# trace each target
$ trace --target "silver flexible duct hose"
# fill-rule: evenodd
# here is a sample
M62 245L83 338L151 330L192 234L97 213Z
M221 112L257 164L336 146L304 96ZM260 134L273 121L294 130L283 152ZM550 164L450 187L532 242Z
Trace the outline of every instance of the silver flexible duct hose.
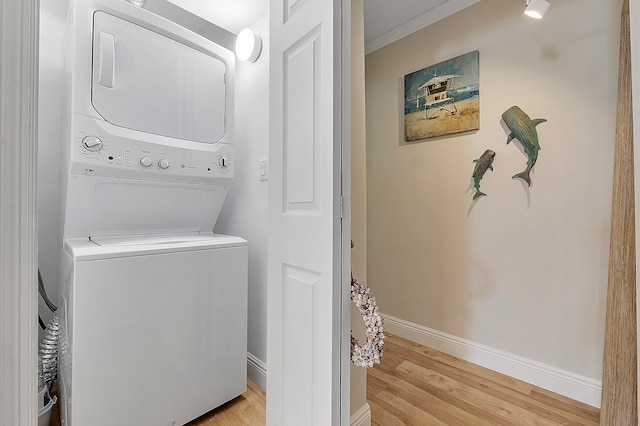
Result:
M58 311L56 311L45 329L39 345L39 357L42 364L41 377L39 377L39 383L43 382L50 388L57 375L58 351L58 337L60 330L59 318Z

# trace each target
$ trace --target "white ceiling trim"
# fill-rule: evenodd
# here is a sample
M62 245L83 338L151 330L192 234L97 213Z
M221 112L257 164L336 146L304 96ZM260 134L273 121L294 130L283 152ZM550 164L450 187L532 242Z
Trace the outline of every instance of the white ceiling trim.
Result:
M480 1L481 0L449 0L437 6L386 32L379 36L365 42L365 54L368 54L388 45L417 31L430 25L455 13Z

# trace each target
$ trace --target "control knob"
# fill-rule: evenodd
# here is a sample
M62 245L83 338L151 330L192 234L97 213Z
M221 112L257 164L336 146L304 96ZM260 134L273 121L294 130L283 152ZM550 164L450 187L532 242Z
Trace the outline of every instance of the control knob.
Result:
M100 151L103 147L103 141L99 138L95 136L87 136L82 139L82 144L83 148L87 150L92 152L96 152Z
M218 161L218 165L222 168L226 168L230 165L230 161L228 157L223 156L221 157L220 157Z
M165 159L162 159L158 161L158 167L161 169L168 169L169 167L169 161Z
M151 166L153 162L149 157L144 156L139 159L141 165L146 168Z

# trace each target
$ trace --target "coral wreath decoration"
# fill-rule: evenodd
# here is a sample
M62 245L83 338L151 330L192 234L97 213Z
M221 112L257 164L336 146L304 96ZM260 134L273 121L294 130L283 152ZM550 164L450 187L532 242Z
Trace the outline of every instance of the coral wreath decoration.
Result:
M351 360L355 366L370 368L375 364L379 364L382 358L384 342L383 327L383 320L378 311L375 299L370 290L366 285L360 283L352 277L351 284L351 299L356 305L360 313L365 324L366 332L366 341L364 345L360 345L356 338L351 333Z

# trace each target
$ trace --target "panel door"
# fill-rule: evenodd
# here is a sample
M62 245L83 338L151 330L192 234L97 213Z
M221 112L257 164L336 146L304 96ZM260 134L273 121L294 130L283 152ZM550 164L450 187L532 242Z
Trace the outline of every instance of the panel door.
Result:
M345 345L341 345L341 316L342 300L341 279L341 118L341 0L271 0L270 53L270 134L269 245L267 424L273 426L319 426L340 425L344 416L340 401L349 406L348 392L341 394L341 355Z

